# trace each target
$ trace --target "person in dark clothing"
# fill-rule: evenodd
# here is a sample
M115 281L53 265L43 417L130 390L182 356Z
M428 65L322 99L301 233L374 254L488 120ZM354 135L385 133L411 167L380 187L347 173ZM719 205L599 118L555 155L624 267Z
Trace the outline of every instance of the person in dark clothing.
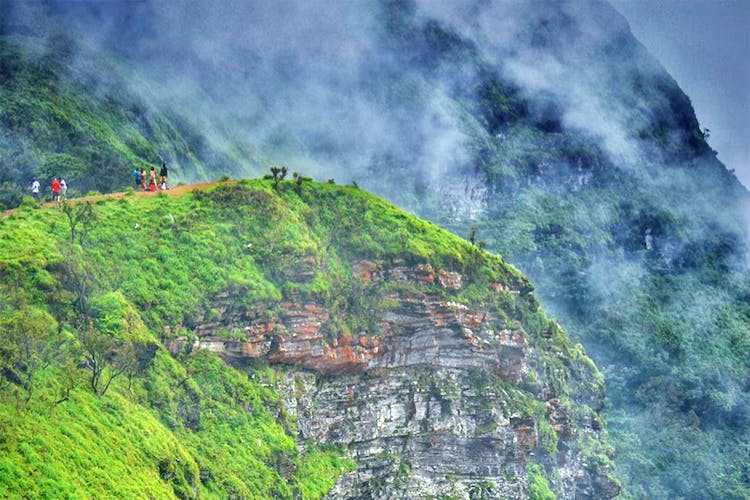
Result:
M136 188L141 187L141 170L137 168L133 170L133 174L135 185Z
M168 170L166 165L163 161L162 164L160 171L160 180L159 185L162 186L166 187L167 180L168 174Z

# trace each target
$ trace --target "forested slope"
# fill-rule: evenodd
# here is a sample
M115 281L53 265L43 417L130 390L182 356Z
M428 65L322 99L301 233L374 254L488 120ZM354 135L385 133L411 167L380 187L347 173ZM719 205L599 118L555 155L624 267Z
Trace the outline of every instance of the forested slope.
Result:
M219 151L209 144L192 118L159 104L155 97L160 90L137 76L137 68L81 45L62 35L48 39L11 34L0 37L0 207L11 208L18 205L24 195L30 195L31 182L37 177L45 186L53 176L64 177L69 184L71 197L92 191L109 192L120 189L132 182L131 172L136 168L160 167L163 162L168 162L174 182L212 179L224 174L237 175L259 161L250 149L243 149L239 143L231 149Z

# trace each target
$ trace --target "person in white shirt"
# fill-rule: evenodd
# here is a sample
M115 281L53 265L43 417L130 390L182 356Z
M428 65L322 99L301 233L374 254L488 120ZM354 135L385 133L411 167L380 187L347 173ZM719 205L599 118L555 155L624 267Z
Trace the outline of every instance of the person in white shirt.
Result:
M32 195L34 199L39 199L40 191L40 185L39 181L35 178L32 184L31 189Z
M68 190L67 184L65 180L61 178L60 180L61 190L61 199L66 199L67 188Z

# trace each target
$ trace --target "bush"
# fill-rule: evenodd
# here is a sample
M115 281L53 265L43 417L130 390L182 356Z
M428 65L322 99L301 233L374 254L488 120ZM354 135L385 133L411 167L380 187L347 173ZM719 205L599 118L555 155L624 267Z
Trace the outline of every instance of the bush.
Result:
M530 462L527 466L527 470L528 490L529 500L555 500L556 496L553 491L552 491L540 465Z

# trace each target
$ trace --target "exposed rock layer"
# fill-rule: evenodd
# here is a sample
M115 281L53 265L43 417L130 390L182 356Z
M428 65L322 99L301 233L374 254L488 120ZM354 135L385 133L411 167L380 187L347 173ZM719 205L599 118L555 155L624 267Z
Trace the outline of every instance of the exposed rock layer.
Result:
M527 462L532 461L546 465L554 489L565 498L608 498L619 492L605 467L591 463L582 442L599 449L602 430L598 409L601 394L594 373L571 365L576 374L557 374L576 379L575 403L556 388L555 380L546 374L540 343L537 347L518 322L508 321L508 312L491 305L474 305L451 300L451 294L464 288L465 277L454 271L433 269L429 264L411 265L361 261L352 264L353 271L365 287L380 287L384 290L376 319L377 332L341 331L323 304L289 298L271 310L236 307L228 295L217 300L214 319L197 321L193 347L214 350L230 361L241 364L259 358L287 367L282 383L286 410L297 417L300 442L339 444L347 448L358 463L358 469L342 478L331 493L331 497L423 497L433 495L475 496L480 493L503 498L523 498L528 494ZM499 283L490 283L491 292L517 298L526 294ZM185 348L186 339L172 343L174 349Z

